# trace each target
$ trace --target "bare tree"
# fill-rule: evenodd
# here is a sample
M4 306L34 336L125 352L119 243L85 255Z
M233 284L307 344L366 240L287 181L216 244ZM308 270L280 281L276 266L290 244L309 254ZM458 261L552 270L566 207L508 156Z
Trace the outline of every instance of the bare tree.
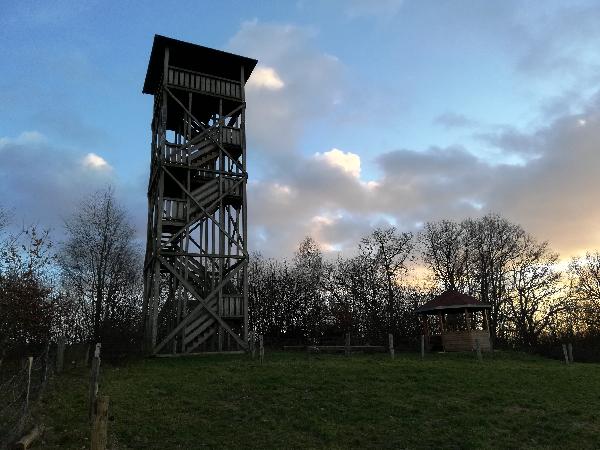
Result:
M303 319L303 334L310 340L314 342L318 340L321 336L327 319L327 306L323 294L324 292L323 287L325 264L324 264L322 252L317 242L311 237L307 235L301 242L294 256L294 265L293 269L295 297L299 303L300 312Z
M368 236L362 239L359 249L360 258L370 262L370 269L375 276L371 280L373 291L378 291L377 286L384 286L385 292L383 308L386 312L386 316L384 320L384 329L391 331L392 327L392 319L396 305L396 288L402 278L408 271L407 263L414 248L412 232L398 233L394 226L387 229L376 229Z
M536 345L540 336L548 327L557 314L562 313L567 307L561 282L561 274L555 268L559 258L557 253L551 252L547 242L537 242L531 235L524 235L520 241L516 257L507 264L510 276L506 305L507 313L507 323L512 325L514 329L514 336L512 340L516 345L530 347Z
M519 241L525 233L522 228L495 214L490 214L478 219L468 219L463 222L467 232L466 236L470 262L469 266L470 278L475 282L479 298L483 302L492 306L490 317L490 333L492 342L495 342L499 327L504 322L503 307L507 297L508 263L517 256Z
M73 304L79 303L77 310L71 312L82 315L74 323L79 323L85 327L81 334L98 342L103 340L108 332L119 335L128 332L128 337L138 329L139 316L141 269L140 265L141 259L140 252L134 242L134 228L130 223L125 209L116 201L111 188L93 194L82 201L77 210L65 223L65 227L67 238L62 247L60 254L60 262L65 296L69 298Z
M433 274L436 281L442 285L443 290L455 290L472 294L471 289L474 284L469 282L469 248L467 244L467 232L465 223L459 223L447 220L442 220L438 222L427 222L419 236L423 261Z
M569 276L569 296L573 303L572 308L572 314L578 316L577 318L587 329L597 333L600 327L600 251L587 252L584 258L573 258L569 266L568 272ZM575 325L571 324L571 333L574 332Z

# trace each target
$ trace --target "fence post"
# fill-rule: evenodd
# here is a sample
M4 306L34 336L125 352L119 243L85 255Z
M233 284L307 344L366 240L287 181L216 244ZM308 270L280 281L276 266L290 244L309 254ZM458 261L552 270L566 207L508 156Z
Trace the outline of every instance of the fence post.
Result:
M89 362L90 346L89 342L86 347L86 350L84 358L82 362L82 367L87 367Z
M25 406L25 410L27 410L29 406L30 389L31 383L31 373L32 369L33 357L29 355L28 359L27 368L28 375L27 384L26 399Z
M57 348L56 365L56 369L57 373L61 373L63 371L64 361L65 341L65 337L64 335L60 335L57 340Z
M251 357L253 359L255 359L255 331L254 333L253 331L249 333L249 342Z
M94 357L92 362L92 366L90 374L89 399L89 419L91 420L93 417L95 402L97 396L98 390L98 383L100 363L100 356L101 344L97 343L95 347Z
M351 353L351 348L350 344L351 340L350 337L350 333L346 333L345 338L345 356L349 357Z
M564 357L565 358L565 362L568 366L569 363L569 360L567 348L566 344L562 344L562 348Z
M476 353L478 361L482 361L482 354L479 340L477 338L475 341L476 349Z
M92 427L91 432L91 450L105 450L107 445L107 426L108 418L109 396L99 396L95 401Z
M389 350L391 359L394 359L395 357L394 346L393 335L391 332L388 336Z
M262 334L260 335L259 336L259 353L260 363L262 364L264 361L264 339Z
M573 351L572 344L570 343L567 344L568 355L569 363L573 363L574 362L573 357Z
M421 358L424 359L425 355L425 335L421 335Z

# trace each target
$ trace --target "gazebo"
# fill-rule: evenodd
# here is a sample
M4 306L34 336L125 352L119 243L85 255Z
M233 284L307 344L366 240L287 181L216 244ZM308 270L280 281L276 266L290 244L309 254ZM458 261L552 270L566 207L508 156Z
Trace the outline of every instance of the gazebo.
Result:
M471 351L477 347L477 341L482 351L491 351L488 311L492 306L483 303L471 296L452 290L447 290L430 301L419 307L414 312L422 317L423 332L428 350L440 346L445 351ZM430 320L437 316L437 320Z

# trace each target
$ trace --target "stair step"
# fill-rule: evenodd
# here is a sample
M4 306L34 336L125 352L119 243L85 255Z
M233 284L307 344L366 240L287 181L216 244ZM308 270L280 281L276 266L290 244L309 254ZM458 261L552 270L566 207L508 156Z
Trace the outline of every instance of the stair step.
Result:
M199 335L203 332L209 327L215 323L215 319L206 314L201 317L205 320L197 327L191 332L184 337L184 346L191 342Z
M199 339L190 346L187 348L185 348L185 352L188 353L190 352L201 345L214 334L216 330L214 326L213 328L212 328L208 331Z

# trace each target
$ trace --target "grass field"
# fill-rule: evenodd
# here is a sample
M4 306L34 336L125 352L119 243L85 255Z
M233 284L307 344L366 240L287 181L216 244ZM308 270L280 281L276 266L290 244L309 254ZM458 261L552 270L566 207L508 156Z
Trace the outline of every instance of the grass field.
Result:
M102 366L101 393L111 396L109 433L113 448L190 449L207 447L254 448L324 447L337 448L359 447L448 448L598 448L600 444L600 366L593 364L566 365L558 361L511 353L498 353L479 362L470 354L432 354L423 361L416 355L397 355L395 361L384 355L354 355L350 358L334 355L323 355L309 358L303 354L268 354L263 366L243 355L225 355L137 360L121 367ZM89 448L86 414L87 372L75 369L59 377L44 402L46 425L50 427L44 438L43 448Z

